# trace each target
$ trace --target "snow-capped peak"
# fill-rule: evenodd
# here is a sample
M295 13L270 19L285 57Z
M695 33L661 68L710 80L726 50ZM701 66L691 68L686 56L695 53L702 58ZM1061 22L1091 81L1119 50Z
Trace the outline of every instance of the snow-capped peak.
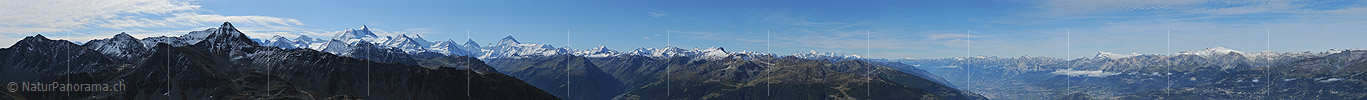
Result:
M1203 56L1218 55L1222 55L1232 53L1242 53L1242 52L1226 48L1219 46L1215 46L1217 47L1207 48L1199 51L1195 51L1183 52L1176 54L1179 55L1194 55Z
M462 46L454 42L454 40L449 40L449 39L445 41L440 41L430 47L431 51L433 51L447 55L464 55L468 54L468 51Z
M516 44L520 44L520 42L519 42L510 35L511 36L507 36L501 39L498 43L500 45L505 45Z
M1328 50L1324 53L1329 53L1331 54L1336 53L1340 53L1345 51L1349 51L1356 50L1358 49L1342 49L1332 48Z
M47 39L46 37L41 34L36 34L35 36L31 36L34 38L25 38L25 40L32 39L36 40L39 39Z
M415 39L412 37L410 37L405 34L406 35L401 35L399 36L384 42L382 46L401 49L402 50L410 54L415 54L428 51L427 46L428 48L428 45L424 45L426 41L420 41L419 39Z
M310 41L307 45L298 45L301 46L308 46L307 48L328 52L336 54L342 54L338 52L348 51L354 46L363 42L371 44L381 45L385 42L389 42L393 37L385 37L383 38L375 34L368 29L368 26L363 25L360 29L347 29L341 32L336 33L331 39L314 39ZM341 47L335 47L337 46L343 46Z
M228 22L224 22L220 27L221 28L231 29L235 29L235 27Z
M272 38L273 39L269 41L290 41L289 39L283 36L277 35L273 35Z
M686 53L684 49L679 48L672 46L668 46L660 50L662 51L657 52L655 53L659 53L655 55L659 55L663 57L683 56L687 56L689 55L684 53Z
M270 46L284 48L296 48L301 47L298 44L304 43L300 41L293 41L283 36L275 35L270 39L266 39L263 43L262 46Z
M497 44L486 47L482 55L479 55L481 59L502 58L518 58L532 56L547 56L561 54L570 54L570 50L563 48L557 48L551 45L543 44L522 44L518 42L509 35L501 40Z
M103 54L107 56L121 60L129 61L137 59L137 57L143 55L147 50L144 45L139 39L135 38L130 35L122 32L109 39L99 39L91 40L82 46L90 48Z
M479 45L479 44L471 39L468 39L464 44L468 46L474 46L478 47Z
M367 27L363 25L360 30L348 29L338 34L332 38L349 42L355 42L349 40L356 39L371 39L378 38L378 36L372 32L368 30L368 28Z
M664 53L672 50L668 50L656 48L639 48L626 53L624 54L627 55L637 55L651 57L655 57L659 58L664 57L671 57L670 55L666 55L670 53ZM665 47L666 49L671 48L675 48L673 47Z
M258 44L252 40L240 31L238 29L234 28L232 24L228 22L224 22L219 28L213 28L200 31L191 32L192 34L197 33L208 33L202 38L198 41L188 42L189 43L197 44L206 43L211 43L215 45L244 45L257 46ZM229 46L232 47L246 47L244 46Z
M723 51L723 52L725 51L723 47L710 47L703 50L706 51Z
M364 24L361 28L362 31L369 31L367 26L365 25Z
M115 35L113 38L116 39L132 39L136 40L136 38L124 32L120 32L120 33Z
M427 46L434 45L434 43L426 40L427 39L425 39L419 34L414 34L415 37L410 37L414 40L412 41L415 41L421 45Z
M694 49L699 53L700 53L703 58L709 59L713 59L724 58L731 55L727 52L721 47L708 47L710 48L700 50Z
M352 50L352 47L347 43L343 41L335 39L332 39L327 42L324 43L316 49L322 49L319 51L330 52L328 53L338 54L342 54L343 52L347 52Z
M810 51L805 53L801 52L800 52L792 54L792 56L800 58L809 59L829 59L833 60L852 59L857 59L862 58L862 56L856 55L836 54L837 53L827 52L818 52L814 50L808 50Z
M1216 47L1208 48L1201 51L1210 52L1218 52L1222 53L1235 52L1241 52L1239 51L1234 50L1219 46Z
M213 36L215 40L210 42L219 43L228 43L248 45L256 45L257 43L236 29L232 24L228 22L224 22L220 27L214 28L209 28L204 30L198 31L193 31L181 36L175 37L162 36L160 37L151 37L145 38L141 40L145 46L145 48L150 48L156 44L163 43L170 44L174 46L180 46L192 44L196 44L206 40Z
M597 47L587 50L588 51L603 52L608 52L612 51L604 46L600 45L601 46L595 46Z
M439 46L454 45L459 45L455 43L454 40L451 40L449 39L445 41L440 41L436 42L433 46Z
M1142 54L1131 52L1133 53L1127 54L1121 54L1109 52L1101 51L1100 50L1096 56L1096 57L1100 58L1104 58L1117 59L1130 57L1142 55Z
M481 47L479 43L476 42L471 39L467 39L467 40L464 44L465 48L470 48L466 50L471 50L477 52L484 48L482 47Z
M594 48L582 51L574 52L574 55L589 57L608 57L613 56L617 54L616 52L609 49L604 46L601 45Z
M293 40L314 40L314 38L310 37L309 37L306 35L300 35Z
M696 48L689 50L679 48L671 46L668 46L663 48L639 48L629 52L618 54L616 55L636 55L657 58L682 57L698 57L694 59L717 59L722 58L729 57L733 55L733 53L725 51L723 47L713 47L702 49Z

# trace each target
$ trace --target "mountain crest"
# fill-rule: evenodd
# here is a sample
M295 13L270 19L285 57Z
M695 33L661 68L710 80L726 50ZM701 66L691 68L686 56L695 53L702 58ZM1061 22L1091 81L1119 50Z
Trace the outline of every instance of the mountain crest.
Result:
M287 40L289 39L283 36L278 35L274 35L273 34L272 39L281 40Z
M684 50L684 49L672 46L667 46L665 47L661 50L670 51L680 51Z
M363 41L359 42L358 42L352 46L356 47L373 48L375 48L376 45L371 43L368 41L361 40Z
M209 34L212 35L221 35L240 36L245 36L230 23L229 22L225 22L216 30L215 34Z
M464 44L464 49L467 50L468 53L481 53L483 48L476 42L471 39L467 39L467 40Z
M309 37L306 35L300 35L294 40L311 40L314 38Z
M467 46L471 46L478 47L479 45L479 44L471 39L468 39L464 44Z
M512 38L514 37L510 35L508 36L507 36L501 39L498 43L501 44L520 44L520 42L519 42L514 38Z
M1235 50L1230 49L1220 46L1215 46L1217 47L1207 48L1200 51L1211 52L1240 52Z
M807 52L798 52L791 54L791 56L799 58L810 59L817 59L836 60L840 60L859 59L863 57L859 55L848 54L829 52L818 52L814 50L810 50Z
M140 40L131 36L126 33L121 32L111 38L105 39L97 39L91 40L83 45L85 47L97 51L106 56L114 59L118 61L127 62L135 62L148 51L144 43Z
M38 35L26 37L23 39L22 39L16 43L12 46L9 48L14 48L14 47L19 45L22 43L30 43L43 42L54 41L50 39L49 39L44 36L40 34L36 34Z
M368 27L363 25L359 30L355 29L348 29L340 33L333 37L333 39L336 39L346 41L350 41L353 39L377 38L378 36L369 30L368 31Z
M1221 55L1235 53L1243 53L1240 51L1230 49L1220 46L1215 46L1217 47L1208 48L1198 51L1191 51L1178 53L1178 55L1197 55L1204 56L1217 55Z
M195 43L197 44L206 43L206 42L211 43L215 43L215 45L219 45L219 43L225 43L237 45L245 45L255 46L259 45L233 26L230 22L226 22L216 29L204 30L209 32L208 36L201 41ZM244 47L246 46L239 46Z
M449 39L444 41L439 41L428 48L433 50L431 51L436 51L445 55L466 55L469 53L468 52L463 45L458 44L453 40Z
M1100 58L1104 58L1117 59L1130 57L1142 55L1143 54L1133 53L1133 52L1129 54L1123 54L1108 52L1103 51L1099 51L1096 57Z
M47 40L48 39L44 36L40 34L38 34L34 36L28 37L22 40L29 40L30 38L41 39Z
M704 50L711 51L723 51L723 52L725 51L723 47L710 47Z
M456 44L454 40L453 39L449 39L446 41L442 41L449 44Z
M573 55L588 57L593 57L597 58L602 57L607 57L615 55L617 55L617 53L609 49L602 45L600 45L593 48L583 51L576 51L578 52L572 51Z
M118 39L137 39L128 34L124 32L122 32L120 33L115 35L113 38Z
M340 40L335 39L331 39L323 44L322 45L322 51L337 54L341 54L339 53L344 52L351 51L352 48L350 46L352 45L347 44L347 43Z
M233 26L230 22L226 22L226 20L221 26L220 24L220 28L225 28L234 29L235 31L235 27L233 27Z
M607 51L611 50L602 45L598 45L600 46L597 46L591 49L588 50L590 51Z

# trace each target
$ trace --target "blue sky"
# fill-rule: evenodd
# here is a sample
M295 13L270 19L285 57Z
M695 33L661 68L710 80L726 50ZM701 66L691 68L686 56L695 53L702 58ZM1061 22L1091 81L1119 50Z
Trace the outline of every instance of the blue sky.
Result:
M937 58L969 55L969 32L972 36L972 55L1016 56L1089 57L1100 51L1123 53L1167 54L1219 46L1245 51L1278 51L1285 52L1322 51L1333 48L1358 48L1367 46L1367 24L1367 1L1308 0L1263 1L1148 0L1136 1L1106 0L886 0L864 1L836 0L762 1L701 0L673 1L649 0L531 1L475 1L453 0L412 1L298 0L212 0L190 1L144 0L2 0L0 8L11 9L0 12L0 37L0 45L8 46L26 36L37 34L78 41L110 37L119 32L127 32L137 37L176 35L215 26L224 21L230 21L255 38L265 38L272 35L292 36L305 35L317 38L328 38L337 32L366 25L383 34L420 34L429 40L462 40L469 38L481 43L492 43L505 36L512 35L522 42L565 46L568 38L570 48L586 49L601 45L620 51L646 47L662 47L666 45L666 31L670 31L669 44L685 48L725 47L729 51L767 51L778 54L814 51L862 55L877 58ZM766 30L770 34L766 43Z

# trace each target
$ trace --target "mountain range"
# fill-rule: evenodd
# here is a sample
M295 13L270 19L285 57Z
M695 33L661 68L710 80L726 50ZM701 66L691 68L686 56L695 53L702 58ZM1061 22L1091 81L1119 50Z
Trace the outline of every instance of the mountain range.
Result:
M758 52L734 52L718 47L684 49L670 46L659 48L639 48L626 51L616 51L603 46L580 50L546 44L523 43L511 36L484 45L470 39L461 44L453 40L429 41L420 35L380 36L366 26L340 31L330 38L272 36L268 38L250 38L229 23L217 27L191 32L184 35L137 38L126 33L118 33L111 38L91 40L82 44L64 40L52 40L40 35L30 36L7 48L0 48L0 82L127 83L130 90L119 92L0 92L10 99L558 99L593 100L724 99L1025 99L1125 99L1129 100L1178 99L1367 99L1367 89L1355 88L1366 86L1360 79L1367 70L1367 51L1333 49L1321 52L1246 52L1220 47L1166 54L1151 54L1098 52L1096 56L1071 59L1048 57L1007 57L983 56L924 59L877 59L851 55L813 51L782 55Z
M601 46L582 51L542 44L522 43L510 36L492 44L480 45L471 39L460 45L452 40L430 42L418 35L378 36L367 27L344 30L330 39L317 39L301 35L293 39L279 36L262 39L248 37L226 22L218 27L190 32L184 35L137 38L126 33L116 34L113 38L92 40L80 45L70 41L48 39L40 35L27 37L11 47L0 49L4 75L2 81L21 82L114 83L127 84L129 90L118 92L3 92L7 98L20 99L384 99L585 99L593 100L612 99L626 100L649 99L754 99L777 98L808 99L814 98L839 99L986 99L973 93L956 89L923 72L907 73L888 67L883 63L864 62L856 59L836 60L818 60L751 52L728 52L720 47L687 50L675 47L637 49L626 52L613 51Z
M296 41L283 43L295 43L273 46L297 46L297 44L311 44L316 45L307 48L345 56L359 54L355 48L378 48L379 54L405 56L409 57L380 57L385 59L418 58L433 55L461 55L474 56L486 62L499 72L514 76L564 99L584 99L591 100L614 99L630 100L639 99L750 99L773 98L914 98L933 99L937 98L972 99L984 99L975 94L950 87L942 79L923 71L910 74L897 70L888 70L883 74L859 74L880 71L864 68L862 72L847 69L854 67L882 67L883 63L875 64L859 61L859 57L815 52L794 54L793 59L816 59L814 60L781 60L800 65L758 65L758 63L780 63L776 61L764 61L758 59L778 59L783 57L756 52L729 52L720 47L685 49L675 47L653 48L641 48L623 52L607 49L604 45L586 50L578 50L550 45L520 42L510 35L495 42L482 45L470 40L458 45L453 40L429 42L417 35L382 36L374 35L367 26L359 29L350 29L340 32L326 43L316 43L284 38L262 39L264 41ZM870 87L869 83L883 82L879 87L908 87L906 88L880 88L893 95L860 95L848 93L816 92L785 92L756 96L755 83L786 83L778 80L761 80L770 77L782 79L819 73L823 77L850 77L867 76L887 77L891 79L873 81L852 79L836 79L840 81L821 81L786 84L799 89L784 88L799 91L849 91L829 89L849 88L848 86L861 86ZM671 88L720 89L716 91L693 91L687 94L678 94ZM671 76L673 72L686 73L726 73L724 74L689 74L679 75L677 79L665 78ZM782 76L759 76L769 71L776 72L787 72ZM730 81L717 83L712 80L699 80L698 79L726 78ZM681 83L673 86L674 79ZM711 85L692 86L698 84L706 83ZM843 70L829 70L823 68L834 68ZM749 88L745 90L735 90L735 88ZM284 48L306 48L304 47L280 47ZM863 63L844 62L841 61L854 61ZM688 92L688 90L678 90L678 92ZM672 69L675 67L691 69ZM920 70L914 68L903 69Z
M387 63L349 57L308 49L285 49L274 47L262 47L225 21L221 26L200 31L194 31L182 36L166 36L137 39L125 34L117 34L114 38L94 40L83 45L77 45L69 41L49 39L41 35L29 36L12 46L0 50L0 72L6 77L0 77L0 81L13 82L61 83L70 84L120 84L125 86L123 91L102 92L44 91L3 91L4 98L9 99L314 99L538 99L559 99L514 77L496 73L488 73L450 67L423 67L398 63ZM453 59L469 59L452 61L468 66L489 67L481 62L465 56L444 56Z
M1067 99L1072 98L1149 100L1154 99L1350 99L1363 99L1367 91L1355 88L1324 88L1328 87L1363 87L1362 81L1354 78L1360 76L1360 64L1364 63L1363 50L1349 50L1333 49L1321 52L1244 52L1221 47L1212 47L1207 49L1169 54L1128 54L1100 52L1095 56L1076 59L1067 59L1048 57L1002 57L988 56L941 58L937 59L881 59L889 61L909 64L946 78L951 83L963 89L976 92L993 99Z

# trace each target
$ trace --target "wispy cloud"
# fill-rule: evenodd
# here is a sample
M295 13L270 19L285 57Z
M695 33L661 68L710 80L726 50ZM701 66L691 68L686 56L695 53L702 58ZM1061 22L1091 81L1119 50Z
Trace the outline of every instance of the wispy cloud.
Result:
M693 39L712 40L735 41L742 42L746 44L762 43L766 41L763 40L758 40L751 38L747 38L737 35L732 35L736 33L722 32L700 31L673 30L675 31L671 31L675 37Z
M0 17L0 27L18 30L5 30L8 32L30 33L35 32L47 32L68 31L71 29L76 29L85 28L89 25L97 23L107 23L107 19L123 18L124 16L135 15L158 15L199 9L200 6L188 4L187 2L182 2L159 0L6 0L1 2L6 5L0 13L7 16Z
M1043 55L1061 57L1067 56L1066 49L1071 49L1073 57L1080 55L1091 55L1098 51L1135 52L1150 54L1154 53L1161 54L1219 46L1260 51L1272 46L1273 51L1317 51L1332 48L1349 48L1367 46L1362 44L1333 44L1340 43L1362 42L1349 37L1362 37L1367 29L1354 27L1367 25L1367 7L1363 1L1308 1L1292 0L1282 1L1204 1L1200 0L1188 1L1123 1L1101 0L1054 0L1039 3L1040 11L1027 13L1022 15L1032 15L1031 25L1040 27L1009 30L997 30L990 34L984 34L1005 38L983 39L973 36L974 55L979 54L1006 56L1023 55ZM1066 30L1071 30L1071 48L1067 44ZM1171 42L1167 37L1167 31L1171 31ZM1170 41L1171 51L1166 46Z
M966 34L957 34L948 33L944 34L936 34L930 35L930 38L928 38L932 40L949 39L956 39L967 38L971 37L971 36L965 33Z
M690 31L686 31L674 30L670 33L679 34L674 36L680 36L688 38L705 39L713 39L720 35L718 33L710 32Z
M161 19L153 19L145 18L145 16L123 16L126 18L112 19L108 19L106 23L94 24L99 27L120 29L127 28L141 28L164 27L172 27L192 25L203 25L203 23L213 23L230 22L247 25L272 26L291 26L302 25L304 24L295 19L271 17L267 16L230 16L207 14L201 14L193 12L185 12L168 15L171 16Z
M654 10L656 11L647 12L649 13L651 17L659 18L662 17L669 16L669 13L662 11Z
M1202 0L1047 0L1038 5L1038 8L1043 9L1044 15L1066 16L1073 15L1100 14L1110 14L1128 12L1153 11L1157 11L1178 9L1182 9L1186 7L1176 7L1179 6L1186 6L1193 5L1198 3L1207 2Z
M825 27L843 25L849 25L845 23L833 22L818 22L808 18L809 15L805 14L795 14L785 9L783 10L779 10L775 12L768 14L761 18L761 20L784 25L795 25L804 26Z
M426 36L432 36L432 34L437 33L439 33L436 29L432 28L408 28L404 29L401 29L397 31L386 31L385 35L386 34L397 35L401 34L403 35L407 35L411 36L416 35L426 34ZM377 30L381 28L371 28Z
M193 4L189 1L161 0L5 0L0 3L6 6L0 6L0 15L6 15L0 17L0 34L6 34L0 45L7 45L11 44L22 36L31 35L37 33L74 33L71 39L79 41L100 38L108 38L105 33L129 32L131 34L154 35L164 35L174 31L146 31L149 30L178 30L194 28L201 29L206 26L214 26L224 21L232 22L251 36L267 36L284 33L292 34L311 33L323 33L316 30L296 28L304 23L295 19L266 16L233 16L202 13L210 11L200 9L200 5Z
M874 31L868 30L837 30L819 31L807 30L789 34L799 34L792 36L785 36L773 37L778 41L773 44L782 47L794 47L809 48L832 49L848 49L852 50L877 49L890 49L894 50L917 49L927 49L926 45L932 42L926 42L922 39L916 39L918 33L909 31L889 30L878 30Z
M1316 5L1323 4L1331 1L1313 0L1279 0L1257 1L1235 1L1213 0L1049 0L1036 7L1044 10L1043 15L1062 16L1068 16L1087 15L1091 16L1100 15L1228 15L1251 14L1286 13L1300 13L1300 11L1307 11L1306 7L1310 5Z
M806 51L813 50L846 54L857 54L877 58L902 58L920 54L909 52L912 51L930 49L950 41L937 40L957 37L953 35L931 35L940 32L920 31L904 27L877 27L883 25L896 24L895 18L830 21L823 19L812 19L807 16L818 16L801 12L791 12L787 10L779 10L768 14L763 14L758 17L761 22L766 22L786 30L773 30L772 43L773 47L790 49L796 51ZM868 55L864 53L869 50L874 51L875 55Z

